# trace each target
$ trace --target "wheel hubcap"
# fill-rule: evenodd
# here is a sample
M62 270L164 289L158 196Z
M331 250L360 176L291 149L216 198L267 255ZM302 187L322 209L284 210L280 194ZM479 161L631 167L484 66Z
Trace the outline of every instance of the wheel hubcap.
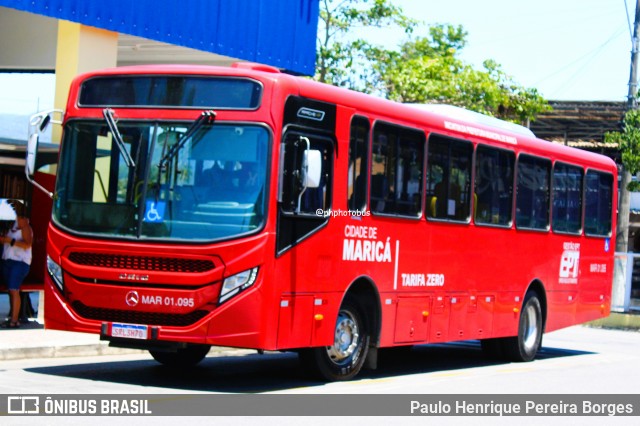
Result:
M524 317L525 323L524 332L524 339L523 343L527 351L531 350L535 347L538 335L538 328L537 313L535 307L529 304L526 309Z
M351 313L342 310L339 314L336 326L333 346L328 346L327 351L330 358L336 364L348 363L356 352L359 344L360 338L359 330L357 322Z

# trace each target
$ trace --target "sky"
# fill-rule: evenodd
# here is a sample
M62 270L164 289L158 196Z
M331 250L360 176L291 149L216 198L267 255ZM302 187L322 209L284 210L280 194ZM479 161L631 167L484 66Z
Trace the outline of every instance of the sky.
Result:
M461 25L468 33L468 45L460 52L463 60L479 68L484 60L492 59L502 65L504 71L523 87L537 88L547 100L586 100L625 101L627 96L631 58L631 32L635 11L635 0L446 0L390 0L396 5L402 7L406 15L429 24L446 24ZM385 46L402 41L403 33L383 30L375 34ZM426 35L425 25L414 34ZM629 22L625 8L629 10Z
M426 25L440 23L462 25L468 33L468 45L460 52L463 60L479 68L485 59L494 59L520 85L530 88L537 88L547 100L587 100L624 101L627 97L630 63L631 42L630 25L625 8L629 7L629 18L633 20L635 3L631 0L390 0L403 9L406 15L425 23L415 34L426 35ZM0 114L30 114L53 106L54 75L13 76L0 73ZM367 35L375 41L388 47L396 47L405 37L401 31L386 30L372 31L367 29Z
M32 114L44 109L48 109L53 108L53 101L55 89L55 75L50 73L0 73L0 113L15 114L19 115L26 114Z

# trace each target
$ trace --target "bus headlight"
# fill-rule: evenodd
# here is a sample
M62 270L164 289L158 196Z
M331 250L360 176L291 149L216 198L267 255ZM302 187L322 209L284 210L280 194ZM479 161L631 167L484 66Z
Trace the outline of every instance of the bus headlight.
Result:
M64 290L63 272L61 266L54 261L47 255L47 270L52 279L56 285L61 291L65 291Z
M258 267L238 273L225 279L223 283L219 299L219 303L222 303L255 283L258 271Z

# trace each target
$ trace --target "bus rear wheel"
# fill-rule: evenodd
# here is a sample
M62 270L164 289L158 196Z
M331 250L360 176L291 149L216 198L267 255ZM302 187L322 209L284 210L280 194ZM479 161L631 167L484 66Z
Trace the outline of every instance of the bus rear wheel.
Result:
M541 345L543 330L543 322L541 304L536 292L528 292L525 297L519 320L518 335L514 337L505 338L502 343L504 352L507 358L513 361L522 362L532 361L535 357Z
M174 368L186 368L194 366L200 362L208 353L211 347L210 345L190 344L183 348L179 348L175 351L170 351L148 350L153 358L160 363L166 366Z
M334 343L330 346L303 350L300 354L301 361L306 368L310 369L315 376L328 381L340 381L349 380L357 375L364 364L370 340L370 336L359 305L347 297L339 311L334 332Z

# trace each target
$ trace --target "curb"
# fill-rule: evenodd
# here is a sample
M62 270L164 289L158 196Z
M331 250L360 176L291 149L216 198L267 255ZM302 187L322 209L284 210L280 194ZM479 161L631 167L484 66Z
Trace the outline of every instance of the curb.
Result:
M614 329L636 331L640 331L640 315L634 314L630 314L616 313L612 312L609 317L589 322L584 325L596 328Z
M148 354L147 350L121 348L108 346L108 342L93 344L65 345L42 347L31 347L0 349L0 361L10 361L41 358L56 358L83 357L113 355ZM224 347L212 347L208 356L243 355L256 353L255 350Z
M6 361L26 359L39 358L79 357L107 355L141 354L146 352L141 350L117 348L109 347L108 344L87 344L85 345L70 345L42 347L33 347L13 348L0 350L0 361Z

